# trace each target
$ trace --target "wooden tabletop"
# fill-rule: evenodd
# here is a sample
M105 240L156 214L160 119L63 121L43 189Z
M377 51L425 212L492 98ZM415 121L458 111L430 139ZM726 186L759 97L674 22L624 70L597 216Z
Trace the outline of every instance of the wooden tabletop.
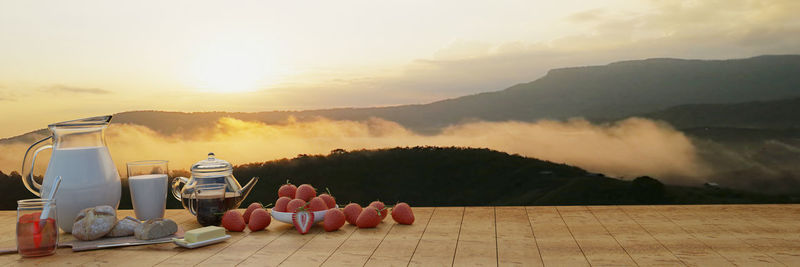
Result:
M395 224L390 217L375 229L358 229L348 224L336 232L326 232L316 225L309 234L301 235L289 225L274 220L266 231L234 233L227 242L196 249L183 249L171 243L80 252L73 253L69 248L58 249L56 255L38 258L22 258L16 254L0 256L0 265L30 265L141 266L145 265L180 266L192 265L259 266L418 266L509 266L574 266L633 265L750 266L755 265L800 266L800 205L699 205L695 206L605 206L457 207L414 208L416 222L411 226ZM0 246L14 246L16 211L1 211L0 216L4 226L0 230ZM169 210L166 215L188 229L199 227L194 218L185 210ZM119 217L133 214L130 210L122 210ZM71 235L63 234L62 241L71 239Z

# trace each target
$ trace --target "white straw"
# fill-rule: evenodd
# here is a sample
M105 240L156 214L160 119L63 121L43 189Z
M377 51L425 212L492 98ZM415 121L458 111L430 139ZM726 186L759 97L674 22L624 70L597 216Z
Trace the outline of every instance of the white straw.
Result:
M41 214L39 223L40 225L40 229L44 227L46 223L47 218L49 217L50 203L54 198L55 194L58 189L61 182L62 178L61 176L57 176L54 181L51 189L47 197L49 200L45 205Z

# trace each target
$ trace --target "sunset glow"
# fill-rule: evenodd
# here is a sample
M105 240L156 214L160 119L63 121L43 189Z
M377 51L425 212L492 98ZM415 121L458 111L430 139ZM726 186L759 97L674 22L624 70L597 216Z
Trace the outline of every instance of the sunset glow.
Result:
M482 92L501 90L515 84L533 81L554 68L612 63L616 61L660 57L716 59L800 53L800 24L797 19L800 7L797 1L736 0L732 1L635 1L615 0L593 1L436 1L355 1L347 3L332 1L291 2L283 1L247 1L234 4L208 1L174 1L112 2L84 0L80 1L0 1L0 111L9 114L25 110L26 116L0 116L0 137L22 134L56 121L133 110L207 111L211 110L243 112L420 104Z
M268 76L270 69L267 62L260 62L258 58L250 57L244 53L233 51L221 51L223 52L204 55L195 62L191 66L187 85L204 92L223 93L237 93L253 91L259 89L259 86L263 86L264 78Z

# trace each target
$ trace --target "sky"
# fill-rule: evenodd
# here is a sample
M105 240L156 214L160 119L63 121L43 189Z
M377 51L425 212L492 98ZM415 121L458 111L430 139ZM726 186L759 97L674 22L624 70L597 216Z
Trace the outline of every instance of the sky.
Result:
M49 123L84 117L134 110L203 111L257 111L376 106L424 103L481 92L498 90L539 78L551 68L603 64L616 61L660 57L715 59L751 57L766 54L800 54L800 1L784 0L635 1L631 0L583 1L462 1L372 1L22 1L0 0L0 126L0 139L45 127Z

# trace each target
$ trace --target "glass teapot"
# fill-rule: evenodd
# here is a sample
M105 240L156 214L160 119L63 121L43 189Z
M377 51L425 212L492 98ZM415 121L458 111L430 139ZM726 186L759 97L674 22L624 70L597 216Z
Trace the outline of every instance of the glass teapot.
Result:
M243 188L233 176L233 166L227 161L215 158L215 153L209 153L207 159L197 162L191 166L191 178L181 177L176 177L171 186L173 196L182 203L183 207L188 210L194 215L196 215L194 211L190 208L190 202L192 197L196 196L195 189L198 185L206 184L221 183L227 184L225 196L225 210L236 209L247 196L254 187L260 177L253 177Z

